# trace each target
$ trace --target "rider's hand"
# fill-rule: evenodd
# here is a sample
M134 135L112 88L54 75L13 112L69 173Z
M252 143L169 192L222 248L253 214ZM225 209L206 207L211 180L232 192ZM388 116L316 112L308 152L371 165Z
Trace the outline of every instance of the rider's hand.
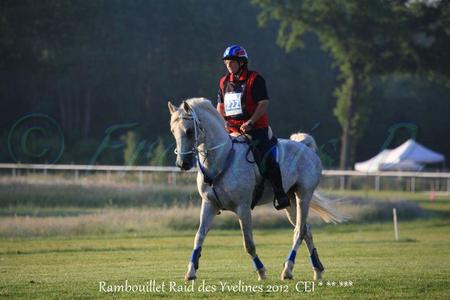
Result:
M253 126L253 122L252 124L251 120L248 120L248 121L241 125L240 130L240 131L245 133L251 130Z

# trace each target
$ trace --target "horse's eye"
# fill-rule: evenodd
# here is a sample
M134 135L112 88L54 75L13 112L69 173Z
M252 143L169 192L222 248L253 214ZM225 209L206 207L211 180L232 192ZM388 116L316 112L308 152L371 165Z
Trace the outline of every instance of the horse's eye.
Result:
M186 130L186 133L187 137L191 138L193 136L193 132L192 128L190 128Z

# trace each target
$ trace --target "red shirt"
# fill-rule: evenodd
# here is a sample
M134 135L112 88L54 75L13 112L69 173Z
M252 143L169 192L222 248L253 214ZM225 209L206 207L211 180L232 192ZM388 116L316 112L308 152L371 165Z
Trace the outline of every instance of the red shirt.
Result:
M237 79L233 74L227 74L220 79L218 98L218 104L224 106L224 95L227 93L242 93L241 100L242 113L237 115L225 116L225 118L231 128L232 132L238 132L241 125L248 121L255 111L259 101L268 99L268 96L264 78L256 72L245 69ZM267 112L253 124L253 129L265 128L269 126L269 121Z

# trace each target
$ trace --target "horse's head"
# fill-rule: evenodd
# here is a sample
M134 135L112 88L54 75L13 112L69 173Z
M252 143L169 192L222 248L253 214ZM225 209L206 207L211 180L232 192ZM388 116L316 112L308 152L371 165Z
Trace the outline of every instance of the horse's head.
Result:
M192 168L195 162L195 154L197 150L198 142L198 124L196 124L196 117L188 103L184 101L179 108L175 107L169 100L168 107L171 114L170 129L176 141L176 148L175 152L177 156L176 165L183 170L188 170Z

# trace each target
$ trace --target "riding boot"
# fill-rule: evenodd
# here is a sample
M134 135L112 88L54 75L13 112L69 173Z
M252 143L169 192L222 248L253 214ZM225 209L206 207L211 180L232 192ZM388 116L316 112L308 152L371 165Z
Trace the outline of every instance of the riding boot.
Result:
M278 163L273 155L268 155L266 164L267 168L266 176L269 180L273 188L275 196L274 203L274 207L278 210L284 209L290 205L290 201L288 197L283 188L281 171Z

